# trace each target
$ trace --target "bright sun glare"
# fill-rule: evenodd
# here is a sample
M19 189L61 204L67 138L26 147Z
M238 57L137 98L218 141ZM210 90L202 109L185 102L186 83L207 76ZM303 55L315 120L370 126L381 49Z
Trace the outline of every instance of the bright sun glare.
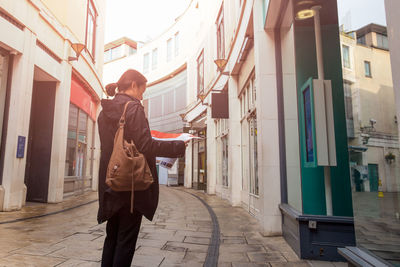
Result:
M185 11L191 0L145 0L107 0L106 13L105 44L124 36L128 37L136 41L148 41L156 37L174 23L175 19Z

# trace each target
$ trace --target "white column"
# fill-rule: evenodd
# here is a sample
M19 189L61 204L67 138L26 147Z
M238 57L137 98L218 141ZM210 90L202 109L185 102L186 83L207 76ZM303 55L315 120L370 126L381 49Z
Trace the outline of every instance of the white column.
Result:
M192 186L192 170L193 166L192 161L192 157L193 151L192 147L193 145L193 141L190 141L186 149L185 158L185 167L184 182L184 186L187 188L191 188Z
M22 54L15 56L12 71L12 81L10 93L10 100L8 124L5 152L5 157L3 175L4 199L3 210L8 211L20 209L25 202L26 196L26 187L24 183L26 160L27 147L28 141L32 93L34 69L34 63L36 44L36 36L31 33L27 28L24 32L24 40L20 40L24 44ZM16 152L18 136L26 136L24 158L16 159Z
M207 193L210 194L215 194L216 192L217 173L216 169L217 165L217 152L216 148L215 129L215 125L214 121L211 117L211 111L212 110L208 109L207 116ZM210 102L209 99L208 102Z
M62 64L63 75L59 85L57 86L55 100L54 122L53 127L53 135L51 155L48 195L48 203L57 203L63 201L63 192L65 172L66 149L67 143L68 122L69 116L70 97L71 83L72 67L67 61L63 61ZM65 53L68 53L68 45L67 41L64 46Z
M94 124L94 141L93 162L93 169L92 190L94 191L98 191L98 186L99 182L98 177L99 179L99 169L101 152L100 145L100 139L99 134L97 121L95 121ZM100 103L97 109L97 113L96 118L98 118L98 116L101 110L101 106Z
M240 113L240 102L237 96L238 86L238 81L230 77L229 82L229 95L229 149L228 153L229 157L228 160L230 184L231 196L231 201L233 206L239 206L241 203L242 175L241 168L241 136Z
M257 119L259 139L258 146L258 152L260 198L263 202L261 210L264 230L266 235L272 235L281 234L281 216L279 206L281 201L280 186L279 136L278 131L278 118L277 93L275 59L275 38L273 32L267 32L264 30L262 8L262 0L257 0L254 4L254 38L255 60L255 81L257 93Z

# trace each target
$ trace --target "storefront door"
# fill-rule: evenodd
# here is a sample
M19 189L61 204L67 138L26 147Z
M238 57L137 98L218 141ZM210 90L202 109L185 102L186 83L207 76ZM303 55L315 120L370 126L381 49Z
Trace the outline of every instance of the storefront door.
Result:
M56 84L55 82L42 82L34 81L33 87L31 113L30 126L27 153L27 157L25 175L25 183L27 187L27 201L47 202L49 180L52 140L55 102Z
M0 49L0 138L1 156L2 160L4 158L3 155L4 150L2 145L4 126L5 115L6 111L7 83L8 69L8 65L9 57L7 52ZM2 183L2 170L0 170L0 186Z

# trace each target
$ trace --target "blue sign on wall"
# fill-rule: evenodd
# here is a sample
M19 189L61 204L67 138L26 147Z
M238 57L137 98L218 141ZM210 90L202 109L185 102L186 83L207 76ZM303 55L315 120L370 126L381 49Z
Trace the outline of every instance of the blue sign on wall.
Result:
M24 157L25 145L26 141L26 137L24 136L18 136L17 154L16 157L18 158L22 158Z

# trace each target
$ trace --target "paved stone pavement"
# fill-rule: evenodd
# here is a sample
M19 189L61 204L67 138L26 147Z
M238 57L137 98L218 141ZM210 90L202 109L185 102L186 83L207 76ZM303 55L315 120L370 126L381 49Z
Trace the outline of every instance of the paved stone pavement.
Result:
M213 228L211 217L207 209L192 193L206 201L212 208L216 214L220 225L220 241L218 266L230 266L234 267L245 266L346 266L346 263L337 263L306 261L301 262L282 237L266 237L262 235L262 229L258 226L257 221L241 208L231 207L229 203L215 196L209 196L197 191L174 188L161 187L159 208L152 223L144 218L132 266L203 266L207 253ZM95 199L97 193L91 193L84 196L68 200L61 204L30 204L21 211L10 213L0 213L0 266L99 266L105 231L105 224L100 225L96 224L97 202L93 202L67 211L47 216L21 221L15 221L28 216L36 216L72 207Z

